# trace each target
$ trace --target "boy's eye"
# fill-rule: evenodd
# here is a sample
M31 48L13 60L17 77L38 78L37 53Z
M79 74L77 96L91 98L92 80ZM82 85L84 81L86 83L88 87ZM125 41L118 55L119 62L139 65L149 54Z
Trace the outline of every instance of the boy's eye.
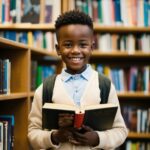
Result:
M62 45L66 48L71 48L72 46L72 44L70 43L65 43Z
M89 44L87 43L80 43L79 46L81 48L88 48Z

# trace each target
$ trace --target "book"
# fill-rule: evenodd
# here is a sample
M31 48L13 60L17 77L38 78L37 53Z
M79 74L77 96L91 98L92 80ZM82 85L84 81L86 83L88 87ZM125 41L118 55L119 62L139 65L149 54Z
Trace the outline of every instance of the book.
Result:
M114 120L117 110L118 106L115 104L111 104L111 103L86 106L87 107L80 107L68 105L52 103L45 103L43 106L42 111L43 115L42 117L43 129L48 130L54 129L58 129L59 128L58 123L59 115L62 114L66 113L67 114L73 114L74 116L74 121L73 126L77 128L80 128L82 125L83 124L90 127L95 130L101 131L109 129L111 129L113 124Z
M31 23L36 24L40 22L40 0L32 1L34 0L23 0L22 3L23 10L22 10L23 12L21 18L21 22L26 23Z
M0 122L0 149L3 150L3 122Z
M14 128L15 120L14 115L0 115L0 121L4 123L4 138L5 136L4 141L5 144L3 145L7 147L6 149L11 150L14 148Z

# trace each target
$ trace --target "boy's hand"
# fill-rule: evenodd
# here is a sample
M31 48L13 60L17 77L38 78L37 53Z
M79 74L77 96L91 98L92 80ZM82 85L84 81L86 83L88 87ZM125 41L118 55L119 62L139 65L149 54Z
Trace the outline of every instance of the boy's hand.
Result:
M74 114L70 114L62 113L63 114L59 114L58 119L58 125L59 129L58 130L53 132L51 138L53 143L57 145L60 143L62 143L71 141L75 140L73 138L73 133L75 129L73 128Z
M84 126L83 124L82 129L83 131L84 129L84 133L76 132L74 134L75 138L77 142L78 143L74 143L72 144L80 145L95 146L97 146L99 143L99 139L98 135L94 130L87 126Z
M58 145L60 143L68 142L72 140L74 140L73 135L73 130L75 129L71 128L67 127L69 128L61 128L56 131L53 131L51 137L52 142L56 145Z

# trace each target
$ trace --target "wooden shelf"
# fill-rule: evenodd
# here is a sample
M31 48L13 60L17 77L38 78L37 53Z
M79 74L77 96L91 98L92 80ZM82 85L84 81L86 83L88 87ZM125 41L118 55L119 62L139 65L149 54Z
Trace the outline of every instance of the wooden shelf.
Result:
M60 59L60 57L58 57L56 52L49 52L48 50L40 48L32 47L34 46L29 46L25 44L17 42L18 41L13 41L8 39L2 38L0 36L0 47L4 49L6 48L7 49L13 49L21 51L19 50L23 49L26 50L30 49L33 53L36 53L42 55L50 56L54 57L58 59Z
M22 30L20 31L25 30L49 30L54 31L55 27L54 29L54 23L49 23L51 24L47 23L49 24L38 24L24 23L19 23L21 24L18 23L16 24L0 24L0 30Z
M137 91L139 92L118 92L117 94L119 98L135 98L142 99L146 99L150 100L150 93L141 92Z
M0 24L0 30L49 30L53 31L55 30L54 23L42 24L43 23L39 24L25 23L21 23L13 24L9 23L7 24ZM146 32L150 33L150 27L141 27L133 26L129 27L123 26L106 26L96 23L94 23L94 29L95 31L106 32L127 32L131 33L132 32Z
M107 26L101 25L97 23L94 23L94 27L95 31L104 32L111 32L124 33L124 32L128 33L126 32L131 33L138 33L136 32L140 33L138 32L142 33L140 32L146 33L144 32L150 33L150 27L141 27L133 26L129 27L123 26Z
M98 57L99 58L103 57L101 58L105 57L109 58L109 57L113 58L111 57L118 58L150 58L150 53L146 53L139 51L137 52L136 50L135 52L130 54L131 53L125 52L120 52L116 50L117 51L107 52L102 52L99 50L94 50L92 53L92 57L96 57L94 58Z
M45 49L32 47L31 46L29 47L31 50L31 52L36 53L41 55L52 56L57 58L61 58L59 57L58 57L57 53L55 51L51 52L49 52L49 51Z
M31 91L29 95L31 96L29 97L33 97L35 92L33 91L32 92Z
M23 93L19 92L21 93L16 93L4 94L0 95L0 101L6 100L17 99L27 98L28 97L28 93L22 92Z
M129 132L128 137L128 138L139 139L150 139L150 133L139 133Z
M13 49L18 50L22 49L27 50L28 48L28 46L24 44L14 41L0 37L0 47L4 49L11 49L12 50Z

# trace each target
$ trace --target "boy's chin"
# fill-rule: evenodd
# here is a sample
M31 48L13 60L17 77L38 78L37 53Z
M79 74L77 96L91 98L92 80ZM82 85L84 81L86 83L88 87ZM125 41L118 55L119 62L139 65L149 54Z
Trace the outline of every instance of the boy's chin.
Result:
M81 73L85 70L85 66L84 68L79 67L76 67L72 68L66 69L68 70L66 71L72 74L77 74Z

